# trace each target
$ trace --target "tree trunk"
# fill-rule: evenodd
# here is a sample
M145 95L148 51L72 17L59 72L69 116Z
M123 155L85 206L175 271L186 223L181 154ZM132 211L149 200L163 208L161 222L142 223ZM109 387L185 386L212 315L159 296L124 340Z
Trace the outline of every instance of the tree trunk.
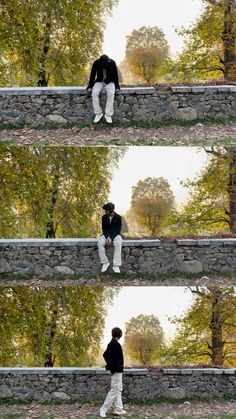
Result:
M50 43L51 22L51 11L45 18L45 30L43 42L43 50L42 54L40 58L40 68L38 76L38 80L37 85L46 87L48 85L48 81L49 77L46 74L46 61L47 55L49 51Z
M58 170L57 169L57 173L54 176L52 185L51 196L51 200L50 204L48 208L48 220L46 228L46 238L55 238L56 236L56 232L54 219L54 215L55 207L57 200L58 196L59 178L60 178Z
M52 346L54 337L56 333L57 323L57 319L58 309L57 305L53 308L51 323L47 326L46 326L49 330L47 342L47 352L45 355L45 362L44 366L47 367L54 367L55 357L53 354Z
M223 325L221 315L221 309L220 304L221 292L219 289L217 290L212 291L213 298L212 305L211 320L210 324L211 334L211 341L212 361L213 365L223 365L224 358L223 355L223 346L224 348L223 338L222 333L223 335Z
M232 233L236 233L236 148L234 147L228 149L229 157L229 179L228 183L229 205L229 220L230 230Z
M225 0L224 9L224 30L222 40L223 38L224 50L224 70L226 80L236 81L236 55L235 51L236 35L236 22L235 15L236 13L235 0Z

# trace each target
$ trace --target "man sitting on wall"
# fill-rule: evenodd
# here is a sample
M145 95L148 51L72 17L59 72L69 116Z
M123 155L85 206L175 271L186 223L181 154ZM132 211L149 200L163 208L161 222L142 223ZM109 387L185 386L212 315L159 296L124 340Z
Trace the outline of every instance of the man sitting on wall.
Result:
M95 116L94 123L98 123L103 116L103 112L100 106L99 99L99 95L104 86L107 94L107 98L105 110L105 119L107 123L112 123L112 116L114 112L113 106L114 100L115 92L120 90L117 67L115 61L110 58L106 55L103 55L93 63L92 67L88 86L86 91L92 91L92 103Z
M113 268L114 273L120 273L120 267L122 263L121 259L122 239L121 234L120 236L122 225L122 220L121 216L114 211L115 207L113 203L109 202L102 207L105 212L102 218L102 229L103 235L99 238L98 243L98 249L100 260L102 265L101 272L105 272L108 268L110 264L107 257L105 249L106 245L110 246L113 242L114 247Z

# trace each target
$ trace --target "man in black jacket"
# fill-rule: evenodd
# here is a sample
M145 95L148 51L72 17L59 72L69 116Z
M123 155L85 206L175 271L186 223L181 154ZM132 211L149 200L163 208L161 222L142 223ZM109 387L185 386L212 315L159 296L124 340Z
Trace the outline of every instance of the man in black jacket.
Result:
M95 117L94 122L97 123L103 117L103 113L99 101L99 95L104 86L107 94L107 98L105 112L105 118L107 123L112 123L113 107L115 92L120 90L117 67L115 61L110 58L106 55L103 55L93 63L92 67L88 86L86 91L92 91L92 101Z
M111 388L107 395L105 400L100 410L100 417L106 417L106 413L114 404L115 408L114 414L118 415L122 415L127 412L123 409L122 398L121 396L123 387L122 384L122 377L124 365L124 361L122 348L118 341L122 337L122 332L120 328L116 327L112 329L112 339L108 345L106 350L103 355L104 358L107 364L105 368L111 372Z
M114 247L113 268L114 273L120 273L120 267L122 263L121 259L122 239L121 234L122 220L121 216L114 211L115 207L113 203L109 202L103 206L105 213L102 218L102 229L103 235L99 238L98 243L98 249L100 260L102 265L101 272L105 272L108 268L110 264L107 257L105 249L105 245L110 245L113 243Z

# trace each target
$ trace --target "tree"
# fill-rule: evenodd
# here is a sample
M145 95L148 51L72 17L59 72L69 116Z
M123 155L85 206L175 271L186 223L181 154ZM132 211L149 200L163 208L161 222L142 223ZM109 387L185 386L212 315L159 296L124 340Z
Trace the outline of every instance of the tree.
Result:
M214 7L220 9L223 16L223 29L222 33L223 49L224 53L223 57L224 71L224 75L226 79L231 80L236 80L236 49L235 51L236 45L236 4L235 0L206 0Z
M10 85L14 84L36 86L79 84L85 80L85 68L97 55L101 48L106 14L110 13L117 0L88 0L81 2L81 0L30 0L2 0L0 6L0 71L0 79L2 84Z
M189 189L190 197L182 212L177 215L176 221L183 233L195 233L216 232L224 229L234 233L236 232L236 151L235 147L226 147L221 149L211 148L206 148L206 152L209 154L210 158L208 165L202 171L198 177L192 181L188 180L181 183Z
M169 48L163 32L157 27L141 27L141 29L135 30L127 37L125 61L123 64L123 68L125 68L125 62L127 62L131 71L138 79L147 83L156 83L161 74L161 68L168 56L169 52Z
M133 215L136 219L137 223L145 227L154 237L161 230L167 221L172 209L174 208L174 198L168 181L161 177L159 178L153 178L149 177L142 181L141 180L132 188L131 209Z
M107 306L112 301L113 295L117 292L110 288L96 287L75 287L71 286L55 287L5 287L2 291L0 298L1 308L0 337L1 341L0 356L0 366L13 366L22 365L43 367L44 366L81 366L93 364L99 349L103 330Z
M198 287L190 289L196 296L194 303L181 318L172 319L178 328L177 334L173 340L169 349L168 348L165 362L177 364L206 362L215 365L236 366L236 347L235 343L236 335L235 329L236 323L236 297L233 287L223 287L221 288L212 286L210 287Z
M65 147L16 147L1 147L0 154L0 169L1 173L0 186L0 208L2 212L0 223L1 237L5 238L18 236L29 237L63 237L94 236L97 232L97 226L96 219L101 216L103 204L109 192L110 178L107 173L111 172L124 150L104 148Z
M169 67L174 79L188 81L213 79L219 77L223 77L228 80L236 80L236 56L235 52L236 32L236 19L235 0L203 0L206 5L202 14L190 28L176 31L185 38L185 48L180 54L177 60L173 60Z
M156 316L152 315L140 315L136 317L133 317L126 323L125 328L125 339L124 344L131 358L139 362L140 364L145 365L152 363L158 358L164 338L164 334L160 324L159 320Z

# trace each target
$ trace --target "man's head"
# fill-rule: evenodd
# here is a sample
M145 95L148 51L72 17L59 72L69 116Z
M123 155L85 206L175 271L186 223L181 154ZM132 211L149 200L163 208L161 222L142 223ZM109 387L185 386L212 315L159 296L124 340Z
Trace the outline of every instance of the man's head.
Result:
M114 213L115 205L112 203L110 202L104 205L103 206L103 210L105 211L106 215L112 215Z
M122 330L118 327L114 327L112 330L112 338L119 340L122 336Z
M106 68L110 61L109 57L106 55L104 54L100 56L99 61L101 62L102 66L102 67Z
M104 55L101 55L99 59L100 59L100 61L104 62L108 62L109 61L109 57L107 55L103 54Z

